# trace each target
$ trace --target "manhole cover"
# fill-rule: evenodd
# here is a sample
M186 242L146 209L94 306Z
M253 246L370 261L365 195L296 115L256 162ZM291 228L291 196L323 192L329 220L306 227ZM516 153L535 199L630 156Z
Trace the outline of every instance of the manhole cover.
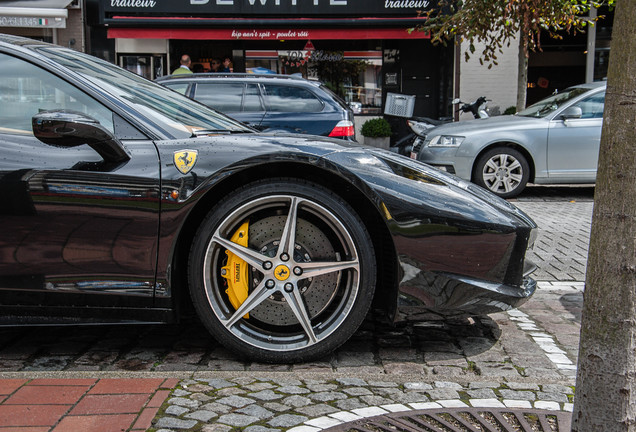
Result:
M431 409L400 412L362 419L325 429L323 432L422 432L510 432L569 432L571 423L571 413L567 412L525 409L497 409L458 408L454 409Z

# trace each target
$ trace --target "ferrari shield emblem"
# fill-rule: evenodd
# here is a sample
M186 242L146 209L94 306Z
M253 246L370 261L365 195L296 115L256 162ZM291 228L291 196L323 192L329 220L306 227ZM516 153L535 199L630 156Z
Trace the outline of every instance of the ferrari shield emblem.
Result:
M194 167L196 163L198 152L197 150L183 150L174 152L173 161L175 166L180 173L185 174L191 171Z

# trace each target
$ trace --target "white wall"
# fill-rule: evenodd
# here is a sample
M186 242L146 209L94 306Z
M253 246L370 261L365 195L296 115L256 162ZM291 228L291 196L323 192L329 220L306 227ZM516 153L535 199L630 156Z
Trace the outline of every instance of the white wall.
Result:
M484 96L491 100L488 104L491 113L503 113L507 107L516 106L518 73L518 40L511 40L509 47L503 47L503 54L497 54L499 64L489 69L486 64L482 65L479 62L479 55L483 49L483 44L475 44L476 50L471 56L467 63L464 54L470 45L464 41L461 45L460 72L460 97L463 102L471 103L479 97ZM461 120L472 119L472 114L462 114Z

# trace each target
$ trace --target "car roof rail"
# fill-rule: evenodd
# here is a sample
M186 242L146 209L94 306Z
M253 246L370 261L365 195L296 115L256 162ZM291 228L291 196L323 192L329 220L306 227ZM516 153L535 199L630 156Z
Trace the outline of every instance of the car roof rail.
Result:
M194 77L209 78L250 78L254 79L267 78L285 79L292 80L314 82L318 81L306 79L302 77L290 75L278 74L241 73L209 72L203 72L203 73L172 75L167 75L157 78L157 80L185 78L190 79Z

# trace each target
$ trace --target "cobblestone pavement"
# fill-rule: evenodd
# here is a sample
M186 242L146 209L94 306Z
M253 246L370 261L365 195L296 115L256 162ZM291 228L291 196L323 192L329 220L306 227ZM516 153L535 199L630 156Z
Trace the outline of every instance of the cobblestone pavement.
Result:
M540 266L534 274L540 285L535 296L518 310L478 318L437 323L422 323L393 327L368 319L352 339L332 355L311 363L292 365L273 365L245 362L225 351L196 321L175 326L99 327L73 329L61 328L0 329L0 378L24 377L153 376L180 378L180 383L160 410L154 422L155 430L229 431L233 429L254 432L282 431L315 432L341 422L398 410L464 405L490 407L497 406L571 410L588 239L593 202L591 190L583 188L573 193L569 191L566 200L558 190L534 199L519 198L513 202L536 220L540 228L538 239L529 257Z

